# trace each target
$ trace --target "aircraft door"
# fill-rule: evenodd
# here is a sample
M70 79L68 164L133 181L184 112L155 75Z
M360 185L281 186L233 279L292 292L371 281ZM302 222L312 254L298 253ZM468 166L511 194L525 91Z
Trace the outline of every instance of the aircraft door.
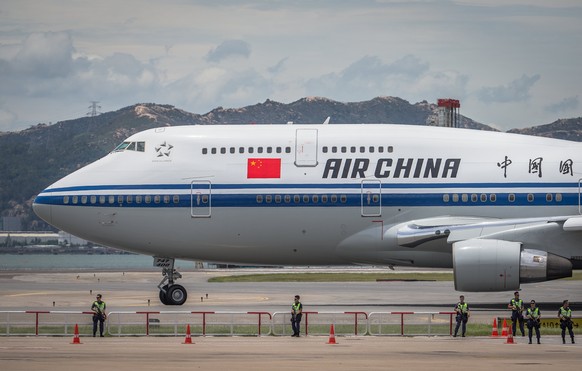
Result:
M582 179L579 179L578 190L578 200L579 214L582 214Z
M317 166L318 137L318 133L317 129L297 129L296 132L295 161L295 165L299 167L313 167Z
M364 217L376 217L381 216L381 184L380 180L374 179L366 180L365 178L361 183L361 215Z
M191 218L206 218L211 217L211 182L206 180L196 180L191 182Z

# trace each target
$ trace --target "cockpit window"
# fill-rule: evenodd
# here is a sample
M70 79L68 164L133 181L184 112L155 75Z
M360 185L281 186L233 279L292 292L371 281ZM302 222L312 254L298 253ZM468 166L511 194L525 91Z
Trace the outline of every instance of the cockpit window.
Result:
M124 142L122 143L116 147L114 151L116 152L125 150L128 146L129 146L130 142Z
M123 142L115 148L114 152L128 151L132 151L145 152L145 142Z

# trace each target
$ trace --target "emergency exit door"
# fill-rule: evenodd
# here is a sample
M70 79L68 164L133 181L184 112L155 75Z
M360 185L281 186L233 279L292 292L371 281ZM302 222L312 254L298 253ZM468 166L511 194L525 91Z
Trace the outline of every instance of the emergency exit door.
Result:
M374 179L368 180L362 180L361 185L361 215L364 217L376 217L381 216L381 184L380 180Z
M207 218L211 216L211 182L206 180L202 180L198 181L191 181L191 218Z
M297 129L296 132L295 161L295 165L299 167L313 167L317 166L318 137L318 133L317 129Z

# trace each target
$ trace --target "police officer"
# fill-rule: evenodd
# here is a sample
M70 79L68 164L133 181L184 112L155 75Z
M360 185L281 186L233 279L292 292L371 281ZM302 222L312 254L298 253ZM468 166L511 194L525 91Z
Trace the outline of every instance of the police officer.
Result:
M299 295L295 295L291 310L291 322L293 333L292 337L300 337L300 324L302 316L302 305L300 301L300 297Z
M522 313L524 309L523 305L523 301L519 297L519 292L515 291L514 294L514 298L510 301L507 308L512 310L511 321L512 319L512 330L514 335L516 335L516 328L517 322L519 322L521 334L525 337L524 324L524 319Z
M530 305L526 312L527 326L528 328L529 344L532 344L532 329L536 328L535 329L537 339L537 343L540 344L540 330L541 316L539 308L536 304L535 300L531 300Z
M570 335L572 344L576 343L574 340L573 325L571 317L571 310L569 307L569 301L564 299L563 303L558 312L558 317L560 320L560 326L562 330L561 337L562 335L563 344L565 344L565 333L567 327Z
M466 326L470 313L468 304L464 300L464 295L460 295L460 300L457 304L454 309L456 313L456 325L453 337L457 337L458 331L462 322L462 337L465 337L466 331Z
M104 322L107 317L105 310L106 310L106 303L102 299L102 295L97 293L96 299L91 306L91 310L94 312L93 317L93 337L97 336L96 335L97 329L97 325L99 322L100 337L104 337Z

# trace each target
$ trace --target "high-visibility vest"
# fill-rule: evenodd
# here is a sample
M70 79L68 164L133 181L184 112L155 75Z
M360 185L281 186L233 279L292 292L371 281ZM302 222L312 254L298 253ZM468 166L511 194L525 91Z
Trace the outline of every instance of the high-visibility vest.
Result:
M571 310L568 306L567 310L562 307L561 306L559 312L562 317L566 317L570 318L571 316Z
M457 308L460 310L461 314L467 314L468 312L468 304L466 303L460 303L460 301L457 305Z
M297 314L297 313L301 307L301 303L299 301L297 304L293 303L292 306L293 313Z
M520 310L523 304L523 300L521 299L517 300L513 299L511 301L511 305L516 307L516 310Z
M539 316L539 308L537 307L536 306L533 310L530 308L527 309L527 315L534 319L538 318Z

